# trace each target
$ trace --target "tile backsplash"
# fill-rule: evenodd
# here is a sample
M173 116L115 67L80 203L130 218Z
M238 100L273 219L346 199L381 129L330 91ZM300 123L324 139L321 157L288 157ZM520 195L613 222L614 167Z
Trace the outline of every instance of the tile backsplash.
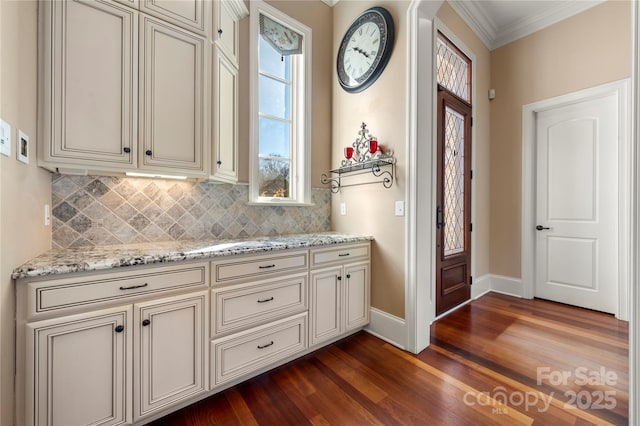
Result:
M248 205L248 185L238 185L189 182L135 178L80 176L53 174L52 181L53 226L52 235L54 248L63 248L128 243L175 240L233 238L328 231L330 227L330 209L331 195L329 189L312 189L312 207L260 206Z

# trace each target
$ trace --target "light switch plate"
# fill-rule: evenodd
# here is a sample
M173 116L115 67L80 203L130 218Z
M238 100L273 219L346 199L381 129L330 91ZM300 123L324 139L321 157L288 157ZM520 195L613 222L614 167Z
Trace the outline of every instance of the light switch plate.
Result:
M395 216L404 216L404 201L396 201L395 204Z
M346 215L347 213L347 208L346 203L342 202L344 203L340 203L340 215Z
M29 163L29 150L30 146L29 143L29 136L21 130L18 130L17 134L16 149L16 153L18 161L27 164Z
M1 119L0 120L0 154L4 155L8 157L11 156L11 127L8 123Z

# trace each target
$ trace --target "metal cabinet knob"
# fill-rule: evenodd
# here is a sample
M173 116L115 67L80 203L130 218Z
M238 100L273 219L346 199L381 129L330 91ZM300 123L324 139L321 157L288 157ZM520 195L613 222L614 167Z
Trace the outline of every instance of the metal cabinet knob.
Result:
M149 323L151 323L149 319L146 319L142 321L142 326L147 326L151 324Z
M223 31L222 29L218 29L218 31L217 31L219 35L222 35Z
M124 153L128 153L127 154L131 152L131 148L127 147L124 147L123 149Z
M124 331L124 327L123 325L119 325L115 327L115 332L120 333Z

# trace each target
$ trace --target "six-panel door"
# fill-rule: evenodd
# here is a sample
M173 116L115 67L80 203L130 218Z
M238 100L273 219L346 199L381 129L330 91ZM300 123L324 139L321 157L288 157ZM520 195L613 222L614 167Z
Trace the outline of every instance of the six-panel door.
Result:
M128 402L132 375L132 331L129 326L132 313L131 305L31 323L27 324L27 365L34 367L27 369L27 402L26 417L28 425L112 425L129 424L132 420L132 408Z
M207 391L208 336L208 290L181 296L177 296L134 305L134 321L136 329L134 359L135 372L134 387L134 402L136 419L173 405L178 402L198 395Z

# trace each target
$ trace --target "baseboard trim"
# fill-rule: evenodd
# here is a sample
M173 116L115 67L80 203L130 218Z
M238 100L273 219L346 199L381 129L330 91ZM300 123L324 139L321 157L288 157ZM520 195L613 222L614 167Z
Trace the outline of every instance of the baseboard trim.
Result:
M521 298L524 297L524 289L521 278L515 278L499 275L490 274L491 288L493 291Z
M369 325L365 327L365 331L403 350L406 350L406 338L407 333L405 320L373 307L370 310L370 321Z
M491 283L491 275L487 274L482 276L475 278L471 287L471 299L476 299L489 292L492 290Z

